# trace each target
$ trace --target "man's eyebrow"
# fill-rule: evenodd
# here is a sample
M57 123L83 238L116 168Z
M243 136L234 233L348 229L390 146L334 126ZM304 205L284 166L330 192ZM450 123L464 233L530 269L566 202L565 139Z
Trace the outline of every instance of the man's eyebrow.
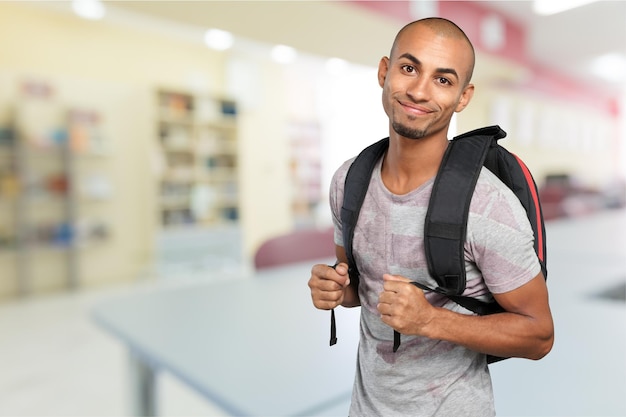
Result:
M409 53L405 53L401 55L398 57L407 59L417 66L421 66L421 61L411 54ZM457 79L459 78L458 73L452 68L437 68L436 71L437 73L441 73L454 75Z

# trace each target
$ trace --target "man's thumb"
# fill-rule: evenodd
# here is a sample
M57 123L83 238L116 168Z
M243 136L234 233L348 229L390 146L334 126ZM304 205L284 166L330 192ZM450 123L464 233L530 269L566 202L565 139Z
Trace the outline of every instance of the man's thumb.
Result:
M411 280L407 278L400 275L384 274L383 276L383 280L386 281L390 281L407 282L411 282Z

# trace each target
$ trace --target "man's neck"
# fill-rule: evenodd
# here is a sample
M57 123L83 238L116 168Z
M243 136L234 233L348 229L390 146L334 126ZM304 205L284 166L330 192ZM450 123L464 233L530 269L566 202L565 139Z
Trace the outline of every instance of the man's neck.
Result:
M400 137L390 137L389 149L384 158L381 176L384 184L394 194L403 195L419 187L437 174L442 159L448 144L448 139L442 136L419 139L408 139Z

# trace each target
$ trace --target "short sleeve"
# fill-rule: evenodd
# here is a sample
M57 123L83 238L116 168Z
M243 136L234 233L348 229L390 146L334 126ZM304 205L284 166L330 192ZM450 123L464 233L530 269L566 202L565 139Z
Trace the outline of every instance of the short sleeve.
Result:
M487 171L487 181L479 182L476 188L470 207L470 217L468 221L468 240L470 244L470 255L473 261L481 272L486 285L491 292L496 294L510 291L520 287L536 277L541 269L534 247L534 234L524 208L512 191L499 181L494 175Z
M345 179L348 170L355 158L352 158L341 165L333 175L329 191L329 202L332 215L332 219L334 226L334 240L336 245L343 247L343 241L341 217L341 209L343 201Z

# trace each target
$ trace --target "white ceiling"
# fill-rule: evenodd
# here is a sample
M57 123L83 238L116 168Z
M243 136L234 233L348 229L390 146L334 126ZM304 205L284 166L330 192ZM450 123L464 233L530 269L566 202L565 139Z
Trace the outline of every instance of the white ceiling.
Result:
M390 37L394 35L398 24L382 16L384 31L389 31L389 38L385 32L372 37L369 32L371 14L350 4L334 1L177 1L125 1L114 3L116 7L196 25L219 26L242 36L269 42L288 43L309 52L332 56L339 56L365 64L376 65L380 56L386 54ZM620 53L626 60L626 1L600 1L550 16L538 16L532 12L532 1L523 1L480 1L482 5L502 13L523 25L528 35L527 43L529 56L539 64L555 69L602 90L614 91L618 88L626 91L626 68L622 69L620 82L612 84L591 74L590 67L593 59L608 53ZM345 12L354 15L357 23L344 30ZM554 2L570 2L573 0L550 0Z
M269 43L284 43L313 54L340 57L356 63L375 66L380 58L388 53L389 41L396 33L399 23L388 16L381 16L347 2L335 1L270 1L266 0L248 1L126 1L105 1L111 9L128 14L125 19L134 19L140 24L138 17L147 16L153 25L164 27L168 21L176 25L170 32L181 32L180 28L186 25L197 29L216 27L231 31L237 36ZM621 81L611 83L599 78L590 71L592 59L610 53L619 53L626 59L626 0L600 1L551 16L537 16L532 11L532 1L480 1L481 5L499 12L522 24L526 28L528 53L532 60L602 90L621 95L626 94L626 69L610 68L621 76ZM61 2L42 2L47 5ZM573 0L550 0L566 2Z
M620 0L596 2L550 16L538 16L532 12L532 1L486 1L481 3L492 8L523 24L526 28L528 36L527 42L531 58L539 63L575 77L599 88L610 89L621 88L626 92L626 68L621 68L621 80L616 83L608 83L592 74L590 68L592 60L605 54L616 53L626 58L626 1ZM615 66L612 71L620 71Z

